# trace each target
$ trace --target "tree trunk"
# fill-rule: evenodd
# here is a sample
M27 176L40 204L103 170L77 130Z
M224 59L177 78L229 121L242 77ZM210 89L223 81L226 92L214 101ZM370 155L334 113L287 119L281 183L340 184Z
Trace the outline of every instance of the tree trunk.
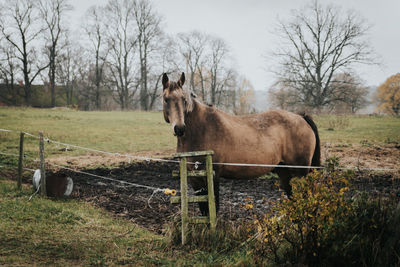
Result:
M11 82L9 86L12 93L12 103L15 107L17 104L17 94L16 89L14 85L14 74L12 69L11 71L10 78L10 82Z
M55 47L51 47L53 48L50 48L50 57L49 72L51 95L51 107L55 107L56 106L55 99L55 60L55 50L54 52Z
M147 111L148 109L148 105L147 78L146 53L146 46L140 43L139 45L140 55L140 62L141 76L140 101L141 109Z
M25 72L25 65L24 67L24 82L25 80L24 89L24 93L25 104L26 106L30 106L31 102L31 86L28 75L27 70Z
M95 73L96 73L95 82L95 101L96 109L99 110L100 110L101 106L100 93L101 73L100 73L101 71L99 65L99 52L100 51L96 50ZM98 46L99 48L99 45Z

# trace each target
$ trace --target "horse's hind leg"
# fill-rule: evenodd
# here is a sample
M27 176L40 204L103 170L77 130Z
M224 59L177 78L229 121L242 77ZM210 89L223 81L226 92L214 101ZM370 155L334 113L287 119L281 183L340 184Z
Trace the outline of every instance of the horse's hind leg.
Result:
M209 212L208 203L206 202L199 202L199 208L202 215L203 216L208 216ZM198 190L194 190L198 192L194 193L198 196L204 195L208 195L208 190L206 188L202 188Z
M281 187L285 192L288 197L290 197L292 193L292 188L290 184L290 180L292 177L292 173L289 169L285 168L276 168L274 171L279 177Z
M214 179L214 192L215 200L216 210L217 214L219 210L219 203L220 205L219 198L219 180L220 180L218 176L217 175Z
M206 179L192 178L190 178L190 183L192 187L195 192L195 195L200 196L204 195L208 195L208 192ZM209 211L208 208L208 203L206 202L198 202L199 206L202 216L208 216Z
M309 169L303 169L283 168L277 168L273 171L278 174L280 180L281 188L284 190L289 198L292 194L292 188L290 184L290 179L294 177L302 177L307 175L309 171Z

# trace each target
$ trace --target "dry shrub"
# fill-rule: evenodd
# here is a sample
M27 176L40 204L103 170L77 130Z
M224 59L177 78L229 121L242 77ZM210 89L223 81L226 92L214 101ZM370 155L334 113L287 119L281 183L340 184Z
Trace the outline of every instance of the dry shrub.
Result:
M314 171L306 177L292 180L293 194L291 199L284 198L280 202L274 203L271 211L255 221L259 235L254 250L255 261L261 264L295 265L302 264L309 266L392 266L400 263L400 230L395 226L400 224L400 205L396 210L393 201L369 198L367 194L360 194L356 197L351 198L344 193L349 190L349 182L353 174L349 172L342 173L334 170L337 160L330 160L328 170L323 172Z

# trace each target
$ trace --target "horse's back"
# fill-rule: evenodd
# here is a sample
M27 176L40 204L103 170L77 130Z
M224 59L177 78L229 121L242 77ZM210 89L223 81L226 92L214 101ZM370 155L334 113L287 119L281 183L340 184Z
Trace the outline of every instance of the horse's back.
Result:
M226 115L221 113L222 117L219 119L223 121L221 124L226 126L226 131L230 133L225 135L224 145L221 145L221 140L216 140L220 145L216 144L214 145L220 149L217 152L218 159L226 162L249 163L268 164L278 164L280 163L298 165L310 165L315 145L314 134L311 128L301 115L281 110L275 110L262 113L240 116ZM237 176L240 172L242 178L251 178L267 172L273 168L255 167L227 167L223 168L225 173L232 177Z

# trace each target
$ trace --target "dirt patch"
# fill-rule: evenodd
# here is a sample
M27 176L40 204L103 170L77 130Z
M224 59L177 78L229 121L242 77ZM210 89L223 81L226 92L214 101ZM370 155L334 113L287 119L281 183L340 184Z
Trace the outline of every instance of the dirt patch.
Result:
M179 205L170 203L170 197L159 191L153 194L153 190L132 186L124 186L119 183L90 177L74 173L69 173L75 184L73 198L91 202L110 211L120 217L126 218L137 224L145 227L150 230L161 233L166 223L170 222L172 216L179 214ZM243 207L248 200L255 204L252 212L261 213L266 212L269 207L266 203L270 201L275 201L282 197L282 192L277 188L275 179L241 180L231 180L221 179L220 192L221 204L218 216L223 219L233 221L244 218L252 219L251 214ZM89 171L92 173L143 185L160 188L170 188L179 189L179 180L171 176L172 169L177 169L177 164L172 164L152 162L139 162L113 169L98 169ZM400 180L392 173L370 173L362 172L357 174L352 182L351 195L355 194L359 191L368 191L373 196L384 196L397 197L400 192ZM193 204L190 209L191 216L199 216L199 211L197 205Z
M400 169L400 145L387 145L383 146L369 145L355 145L345 146L339 145L325 144L321 146L322 154L322 162L324 162L326 158L334 156L339 157L341 165L347 167L375 168Z
M90 153L86 155L76 156L67 156L69 155L62 156L58 156L47 159L48 163L53 163L59 165L66 165L73 166L76 168L84 168L86 169L103 167L118 166L122 164L134 162L137 157L165 158L174 153L174 150L168 151L169 150L161 152L149 152L151 151L140 152L133 154L129 154L127 153L119 155L106 154L102 154ZM62 150L68 153L68 151Z
M155 192L153 195L154 190L122 184L114 181L110 181L68 171L64 171L74 180L74 189L72 197L78 199L91 202L112 212L117 216L126 218L137 224L138 224L158 233L162 232L164 224L170 221L171 217L179 213L179 205L170 203L170 197L161 192ZM251 217L251 215L245 210L243 206L248 198L255 202L256 210L260 212L265 211L267 207L263 203L267 200L276 199L281 196L281 192L274 186L275 182L270 179L243 181L235 181L222 179L220 188L221 202L219 216L232 221L241 218ZM101 168L85 171L98 175L109 177L128 182L158 188L169 188L179 190L179 179L172 177L171 173L178 168L178 164L170 163L148 162L134 162L136 163L122 165L118 168L110 169L103 169ZM190 208L190 212L191 216L199 216L199 210L197 205L193 204ZM193 194L190 188L190 193Z

